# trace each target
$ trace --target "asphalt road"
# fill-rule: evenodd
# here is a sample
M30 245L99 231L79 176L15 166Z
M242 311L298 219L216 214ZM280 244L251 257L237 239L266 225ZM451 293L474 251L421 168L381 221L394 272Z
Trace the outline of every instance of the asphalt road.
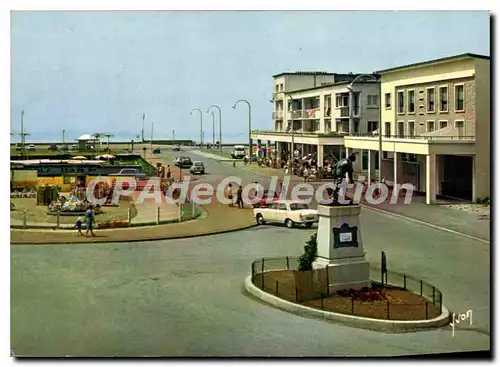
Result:
M245 277L249 275L251 262L260 257L299 256L306 241L314 230L266 226L229 234L189 239L128 244L91 244L40 246L11 245L11 348L16 355L33 356L358 356L391 356L490 349L490 253L488 245L436 229L364 209L361 216L361 230L368 259L375 264L379 261L381 249L387 253L389 270L406 272L433 284L444 292L444 304L454 312L473 311L473 326L457 326L454 339L449 328L401 334L388 334L343 326L325 321L297 316L268 306L246 295L242 287ZM255 181L259 176L220 165L212 160L200 159L206 162L209 180L237 172L244 180Z

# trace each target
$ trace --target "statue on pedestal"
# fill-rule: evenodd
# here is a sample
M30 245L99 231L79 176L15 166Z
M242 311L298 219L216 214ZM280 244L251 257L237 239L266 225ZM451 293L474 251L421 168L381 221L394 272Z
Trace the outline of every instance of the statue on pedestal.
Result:
M339 185L343 182L347 175L349 183L354 183L353 176L354 171L353 164L356 160L356 155L353 153L346 158L339 161L333 166L333 180L336 187L335 189L328 188L327 190L329 197L331 201L327 206L352 205L352 200L348 199L349 203L339 203L339 193L340 189Z

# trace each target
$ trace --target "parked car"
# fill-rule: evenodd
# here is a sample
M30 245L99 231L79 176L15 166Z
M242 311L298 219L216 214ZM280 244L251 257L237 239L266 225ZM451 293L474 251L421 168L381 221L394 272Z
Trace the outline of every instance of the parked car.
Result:
M28 146L28 150L31 151L35 151L36 149L34 144L29 144Z
M22 144L21 143L17 143L16 146L16 151L21 151L22 149Z
M180 146L178 145L174 145L172 149L174 151L180 151Z
M58 149L56 144L52 144L49 146L49 150L52 151L57 151L57 149Z
M160 148L154 148L153 150L153 154L160 154L161 153Z
M232 152L231 150L231 157L234 159L241 159L245 157L246 153L246 151L245 146L241 145L236 145L233 148Z
M253 211L254 216L258 225L264 224L267 222L284 223L288 228L292 228L297 225L303 225L308 228L311 228L313 224L318 221L318 215L317 210L311 209L309 205L300 201L290 200L281 200L274 202L267 208L254 208Z
M194 164L193 163L190 157L179 156L181 157L177 157L175 161L175 166L177 166L181 168L192 168L190 167Z
M279 200L279 196L276 192L269 190L264 190L263 193L261 200L257 203L252 205L255 208L262 208L270 206L273 202L275 202Z
M71 144L71 150L73 151L77 151L79 150L79 146L77 144L73 144L72 146Z
M190 172L193 174L205 174L205 167L203 162L199 161L194 161L190 169Z
M125 168L120 171L121 172L109 174L109 176L133 176L137 178L145 178L146 176L147 175L141 172L137 169L127 168Z

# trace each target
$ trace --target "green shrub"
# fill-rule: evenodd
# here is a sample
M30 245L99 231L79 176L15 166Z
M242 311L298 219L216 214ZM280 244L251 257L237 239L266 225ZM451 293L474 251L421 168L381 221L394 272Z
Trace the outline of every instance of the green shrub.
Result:
M481 204L485 206L490 206L490 199L489 197L485 197L483 198L477 198L476 202L477 204Z
M306 242L306 246L304 246L304 254L299 257L299 264L298 271L307 271L312 270L312 265L317 256L317 233L311 235L310 239Z

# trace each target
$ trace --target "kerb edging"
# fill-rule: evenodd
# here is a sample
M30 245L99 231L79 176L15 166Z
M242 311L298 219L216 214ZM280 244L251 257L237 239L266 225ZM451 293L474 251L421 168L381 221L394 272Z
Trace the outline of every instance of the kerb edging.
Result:
M277 308L296 314L324 319L340 323L351 326L380 331L399 332L408 332L416 329L440 327L449 324L449 310L443 305L442 309L443 313L434 319L426 320L407 321L395 320L382 320L343 314L325 311L304 306L285 300L263 291L254 285L250 275L245 280L245 287L246 291L262 301L272 305Z

